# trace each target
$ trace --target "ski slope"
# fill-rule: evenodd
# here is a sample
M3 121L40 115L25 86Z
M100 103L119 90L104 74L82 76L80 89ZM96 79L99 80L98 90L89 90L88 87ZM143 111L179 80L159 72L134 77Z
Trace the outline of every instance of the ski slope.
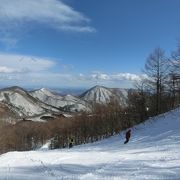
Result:
M137 126L132 129L132 136L129 143L125 145L123 144L124 140L124 133L95 143L78 146L71 149L54 150L48 151L50 150L42 149L37 151L21 152L12 152L4 154L0 156L0 180L75 180L105 180L103 179L112 180L121 180L131 179L135 180L156 179L180 179L180 108L154 118L152 118L145 123Z

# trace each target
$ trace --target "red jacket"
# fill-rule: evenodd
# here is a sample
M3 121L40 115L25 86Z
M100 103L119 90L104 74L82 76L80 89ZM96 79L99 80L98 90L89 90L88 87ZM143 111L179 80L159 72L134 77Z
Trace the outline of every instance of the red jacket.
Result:
M131 135L131 130L128 130L126 133L126 138L129 139Z

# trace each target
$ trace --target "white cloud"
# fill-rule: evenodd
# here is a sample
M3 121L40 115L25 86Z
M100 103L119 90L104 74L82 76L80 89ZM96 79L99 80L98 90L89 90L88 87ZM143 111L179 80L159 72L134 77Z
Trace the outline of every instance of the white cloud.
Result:
M77 82L81 82L81 84L94 85L100 85L116 87L133 87L134 82L142 80L148 77L144 74L141 74L125 73L110 74L101 72L102 71L93 71L89 74L84 74L80 73L75 81Z
M71 7L67 5L61 0L0 0L0 36L1 42L8 43L13 46L17 42L20 35L23 31L28 31L29 27L29 22L32 22L45 25L48 27L53 28L59 30L69 31L82 32L95 32L95 29L89 25L90 19L85 16L81 13L75 10Z
M86 78L84 74L80 73L78 77L78 80L82 81L86 80Z
M11 68L9 68L5 66L0 66L0 73L12 73L16 72L16 70Z
M91 75L91 79L94 80L106 80L104 81L109 80L110 80L110 76L104 73L94 73Z
M59 27L60 29L68 31L83 32L96 32L96 29L92 27L88 26L80 27L82 26L68 26L70 25L66 26L68 25Z
M52 61L45 58L41 58L32 56L28 56L13 54L6 54L0 53L0 72L3 73L24 73L35 72L44 71L49 69L54 66L55 66L55 62Z
M128 73L117 73L119 74L115 74L111 76L111 79L121 81L121 80L136 81L140 81L141 79L141 75L139 75Z
M89 75L90 76L86 78L89 79L94 80L99 81L97 80L102 81L140 81L143 77L145 75L140 75L129 73L122 73L112 74L108 74L96 71L93 71L95 72L91 72L93 73Z

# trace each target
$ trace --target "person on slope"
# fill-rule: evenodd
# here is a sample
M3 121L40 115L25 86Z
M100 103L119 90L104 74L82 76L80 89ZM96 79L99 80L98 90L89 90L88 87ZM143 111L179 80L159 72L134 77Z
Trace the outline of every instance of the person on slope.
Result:
M126 138L126 142L125 140L124 144L128 143L131 136L131 129L126 132L126 137L125 135Z
M69 144L69 148L72 148L73 146L73 138L71 138Z

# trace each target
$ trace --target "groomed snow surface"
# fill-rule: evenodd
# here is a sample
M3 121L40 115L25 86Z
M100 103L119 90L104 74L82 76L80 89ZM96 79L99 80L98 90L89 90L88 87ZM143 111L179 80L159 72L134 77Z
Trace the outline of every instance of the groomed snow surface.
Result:
M152 118L145 123L135 127L132 130L132 136L129 143L125 145L123 144L124 140L124 133L95 143L78 146L71 149L53 150L43 150L24 152L12 152L4 154L0 156L0 180L71 180L75 179L86 180L105 180L103 179L111 180L139 179L137 180L154 179L180 179L180 108L154 118Z

